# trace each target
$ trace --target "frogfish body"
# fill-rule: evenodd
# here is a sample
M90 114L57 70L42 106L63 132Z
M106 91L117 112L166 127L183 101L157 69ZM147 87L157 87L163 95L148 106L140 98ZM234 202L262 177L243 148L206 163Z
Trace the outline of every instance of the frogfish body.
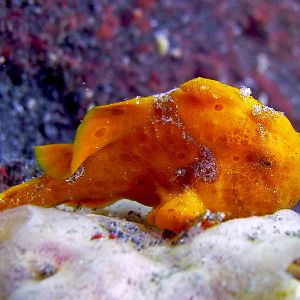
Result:
M37 161L44 171L44 175L9 189L0 195L0 210L26 204L30 204L48 207L62 203L79 204L90 207L103 207L125 197L153 207L148 217L148 222L162 228L178 232L188 227L194 220L208 209L214 212L220 211L225 213L226 219L271 213L282 208L289 208L295 205L300 195L300 137L283 114L263 105L248 94L246 89L237 89L219 82L202 78L196 78L167 93L142 98L140 97L106 106L96 107L89 111L79 127L73 144L59 144L39 146L35 149Z

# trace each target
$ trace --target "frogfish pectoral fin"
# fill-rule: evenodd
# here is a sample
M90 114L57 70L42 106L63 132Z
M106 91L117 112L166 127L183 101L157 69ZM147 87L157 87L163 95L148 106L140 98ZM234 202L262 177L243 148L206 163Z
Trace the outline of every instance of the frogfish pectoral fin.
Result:
M145 98L137 98L119 103L98 107L96 107L89 111L77 131L73 147L73 157L71 165L71 173L73 174L85 160L99 150L111 143L127 135L146 122L149 118L152 103L150 97Z
M190 227L195 219L206 211L206 208L196 192L192 188L187 189L180 193L171 193L167 191L163 190L159 190L159 194L161 198L161 203L150 212L147 217L147 221L151 224L155 225L160 228L168 229L175 232L179 232L186 229L186 228Z
M40 167L43 169L44 173L54 179L61 180L65 179L71 176L71 166L73 151L73 144L52 144L50 145L44 145L35 147L35 153L36 159Z

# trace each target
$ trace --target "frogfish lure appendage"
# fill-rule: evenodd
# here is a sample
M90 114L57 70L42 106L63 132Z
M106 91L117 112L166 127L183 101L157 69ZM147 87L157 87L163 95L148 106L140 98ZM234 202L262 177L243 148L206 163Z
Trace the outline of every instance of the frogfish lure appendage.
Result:
M43 176L13 187L0 194L0 210L28 204L50 207L61 203L78 204L90 207L102 207L124 198L131 199L154 208L148 215L148 222L162 228L178 232L184 229L208 209L213 212L223 211L227 219L272 213L278 209L294 207L300 195L300 137L283 114L263 105L252 97L247 89L240 90L216 81L200 78L196 78L167 93L146 97L141 97L122 102L95 108L89 111L77 131L73 144L59 144L39 146L35 149L36 159L44 172Z

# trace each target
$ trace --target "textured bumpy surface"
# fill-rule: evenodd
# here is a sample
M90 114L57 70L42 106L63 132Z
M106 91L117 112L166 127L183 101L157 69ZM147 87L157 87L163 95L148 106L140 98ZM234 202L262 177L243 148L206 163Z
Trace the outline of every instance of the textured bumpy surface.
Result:
M168 90L194 77L202 76L218 80L237 87L247 85L259 99L276 109L285 112L296 128L300 130L300 87L299 82L300 66L297 62L300 58L300 2L296 0L268 1L252 0L220 0L216 6L214 1L182 0L173 1L149 0L122 0L118 1L104 0L67 0L63 1L2 0L0 6L0 191L32 177L34 172L33 147L42 144L70 142L77 126L90 106L103 104L139 95L143 96Z
M44 206L52 206L66 202L94 207L103 206L122 198L128 198L153 207L153 211L148 215L148 221L159 227L179 232L187 227L207 209L215 212L222 211L227 219L231 218L270 213L282 208L289 208L295 205L300 195L300 137L283 114L263 105L251 97L251 91L246 88L238 89L215 81L202 78L196 78L167 93L141 98L141 97L107 106L93 108L86 116L77 131L73 144L37 146L36 153L37 159L46 175L10 189L0 195L0 209L29 204Z
M88 299L92 300L103 299L107 300L118 299L160 299L239 300L243 299L280 300L297 300L300 296L300 269L299 262L300 246L300 216L291 210L283 210L273 215L262 217L254 217L229 221L200 233L194 227L176 242L163 238L161 233L143 225L102 216L63 212L56 209L47 209L25 206L0 213L0 299L16 300Z

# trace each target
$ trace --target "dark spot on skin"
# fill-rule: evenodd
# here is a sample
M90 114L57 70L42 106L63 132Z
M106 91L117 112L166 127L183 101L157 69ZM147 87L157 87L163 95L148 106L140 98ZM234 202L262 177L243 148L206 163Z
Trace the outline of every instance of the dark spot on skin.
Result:
M124 112L124 109L111 109L109 110L111 115L114 116L119 116L123 114L124 114L125 110Z
M268 168L272 167L272 162L265 157L255 153L250 153L250 154L246 156L246 161L253 164L257 164L262 166Z
M215 110L220 111L224 110L223 109L223 105L221 104L216 104L215 106Z
M236 161L238 161L240 159L239 156L233 156L233 160Z
M103 136L104 136L105 132L106 134L107 129L105 128L101 128L97 130L94 134L95 137L99 138Z
M65 151L67 152L62 152L61 155L62 157L67 158L70 156L70 152L69 152Z
M263 160L262 162L263 166L267 167L271 167L272 163L268 160Z
M254 155L252 154L250 154L246 156L246 161L252 163L255 161Z
M220 142L226 142L227 140L227 136L225 135L219 137Z
M185 158L185 153L180 153L177 155L178 159L182 159Z
M144 185L145 185L145 180L143 179L138 179L137 181L137 185L141 186Z

